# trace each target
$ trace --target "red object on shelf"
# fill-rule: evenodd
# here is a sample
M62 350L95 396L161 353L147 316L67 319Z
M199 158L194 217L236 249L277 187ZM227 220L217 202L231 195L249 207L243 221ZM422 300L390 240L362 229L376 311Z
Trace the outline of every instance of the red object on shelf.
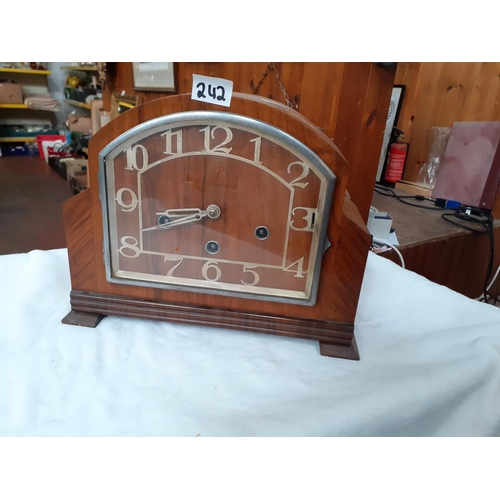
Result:
M408 143L402 142L396 142L390 145L388 162L385 174L385 181L393 183L400 181L402 178L407 156L408 148Z
M63 135L39 135L36 136L40 158L47 162L48 162L48 148L52 148L52 152L54 147L58 145L62 145L66 144L66 137Z

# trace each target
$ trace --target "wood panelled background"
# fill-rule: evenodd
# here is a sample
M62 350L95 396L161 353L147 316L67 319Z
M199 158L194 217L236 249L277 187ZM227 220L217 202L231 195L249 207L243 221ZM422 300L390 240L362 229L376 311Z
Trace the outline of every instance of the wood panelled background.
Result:
M422 166L427 160L432 143L431 127L451 127L454 121L500 121L500 62L470 62L414 63L399 63L396 74L395 83L406 85L406 91L397 127L404 131L410 146L404 177L407 181L415 181Z
M390 98L396 71L394 66L385 68L379 67L373 63L349 63L285 62L276 64L285 89L295 109L322 129L335 142L350 164L348 190L352 200L356 203L363 218L367 219L374 186ZM234 92L253 93L267 69L268 74L260 86L257 95L268 97L285 104L286 102L274 70L268 69L268 62L187 63L179 62L176 66L177 93L191 93L193 73L232 80ZM169 93L133 91L132 63L128 62L108 63L108 74L103 106L109 111L111 93L137 94L144 102L164 96Z

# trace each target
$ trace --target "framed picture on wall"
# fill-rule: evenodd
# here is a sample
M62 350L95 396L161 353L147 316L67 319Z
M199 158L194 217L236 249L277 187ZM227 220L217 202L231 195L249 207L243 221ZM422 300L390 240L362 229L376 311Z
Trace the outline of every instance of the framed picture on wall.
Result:
M134 89L139 90L165 92L176 92L175 81L175 77L174 62L133 62L132 65L133 73Z

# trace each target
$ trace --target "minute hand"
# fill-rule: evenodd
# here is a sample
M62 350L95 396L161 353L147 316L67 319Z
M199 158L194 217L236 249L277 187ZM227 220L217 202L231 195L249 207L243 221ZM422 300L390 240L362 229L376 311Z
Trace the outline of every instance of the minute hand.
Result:
M198 221L207 216L208 216L207 210L194 209L181 209L177 210L168 210L164 213L173 220L168 222L161 225L160 227L167 229L174 226L186 224ZM189 214L181 216L182 210L186 210L183 212Z
M169 209L156 215L164 215L173 220L169 221L150 228L143 229L143 231L147 231L157 229L168 229L174 226L196 222L207 216L210 218L214 219L219 217L221 213L220 208L215 205L210 205L205 211L197 208L177 209Z

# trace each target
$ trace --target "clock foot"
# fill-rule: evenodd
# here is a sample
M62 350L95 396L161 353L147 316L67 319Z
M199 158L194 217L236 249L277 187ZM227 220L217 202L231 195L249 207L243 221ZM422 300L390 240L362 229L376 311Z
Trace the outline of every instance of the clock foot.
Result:
M81 312L75 311L71 311L61 320L63 324L68 324L78 326L82 326L86 327L95 328L105 316L101 314Z
M357 346L354 335L353 337L351 345L347 347L348 346L333 343L325 342L319 342L320 346L320 355L341 358L352 360L360 360L359 352Z

